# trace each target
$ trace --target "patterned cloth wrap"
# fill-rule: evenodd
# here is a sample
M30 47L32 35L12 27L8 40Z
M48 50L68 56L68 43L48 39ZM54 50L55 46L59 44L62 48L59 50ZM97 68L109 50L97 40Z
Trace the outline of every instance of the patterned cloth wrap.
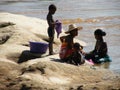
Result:
M73 53L73 49L67 49L66 45L67 47L67 43L63 42L60 49L59 55L60 59L63 59L68 57Z

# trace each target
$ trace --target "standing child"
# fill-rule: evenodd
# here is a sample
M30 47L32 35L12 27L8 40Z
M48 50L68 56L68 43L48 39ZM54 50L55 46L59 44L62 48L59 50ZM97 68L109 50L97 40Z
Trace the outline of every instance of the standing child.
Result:
M49 5L49 9L48 7L49 11L47 15L48 31L49 41L49 55L53 55L54 54L53 51L53 44L55 31L54 28L55 30L55 23L53 19L53 16L51 15L55 14L57 8L56 7L54 4L50 4L52 5Z

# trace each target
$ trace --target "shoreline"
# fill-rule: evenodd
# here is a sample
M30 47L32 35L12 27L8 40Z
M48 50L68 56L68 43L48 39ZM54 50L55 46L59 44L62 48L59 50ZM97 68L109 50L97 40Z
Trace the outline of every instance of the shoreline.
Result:
M6 39L6 41L0 45L0 67L1 65L0 72L0 82L0 89L4 89L8 90L9 89L13 90L14 89L19 90L23 89L38 90L51 90L49 89L56 90L77 90L81 88L81 89L86 90L94 90L92 89L101 90L110 90L114 89L115 90L119 90L120 88L120 75L113 72L109 70L97 67L92 66L86 63L85 64L78 67L70 64L62 63L60 62L58 54L44 57L43 58L39 58L28 60L25 62L18 64L17 62L20 57L21 53L26 50L30 51L29 45L29 41L46 42L47 44L47 38L46 33L47 25L46 21L40 19L29 17L28 17L21 15L6 13L0 13L0 23L11 22L15 25L8 24L8 26L2 27L0 29L0 38L1 40ZM56 40L55 47L59 47L59 43L57 38ZM5 38L9 36L9 38Z

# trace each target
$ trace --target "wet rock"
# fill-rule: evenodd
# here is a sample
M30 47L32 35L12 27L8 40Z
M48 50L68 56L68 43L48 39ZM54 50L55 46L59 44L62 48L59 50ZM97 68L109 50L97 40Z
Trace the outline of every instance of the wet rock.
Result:
M16 25L14 23L10 22L1 22L0 24L0 28L2 28L12 25Z
M22 84L22 86L20 90L32 90L32 88L27 86L28 85Z

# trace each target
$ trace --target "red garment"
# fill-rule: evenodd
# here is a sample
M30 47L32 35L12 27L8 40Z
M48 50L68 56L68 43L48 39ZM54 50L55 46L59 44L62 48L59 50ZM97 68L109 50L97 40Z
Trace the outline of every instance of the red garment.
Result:
M68 57L73 53L73 49L68 49L67 47L67 43L62 43L59 55L60 59L63 59Z

